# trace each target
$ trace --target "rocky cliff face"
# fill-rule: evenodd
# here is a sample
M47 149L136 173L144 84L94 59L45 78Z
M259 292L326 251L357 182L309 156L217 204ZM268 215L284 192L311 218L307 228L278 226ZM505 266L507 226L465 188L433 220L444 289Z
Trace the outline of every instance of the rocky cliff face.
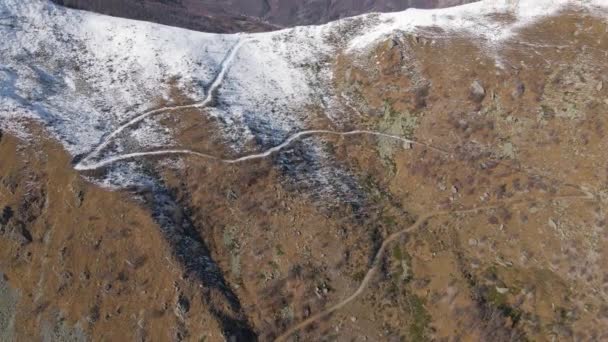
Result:
M372 12L400 11L409 8L440 8L472 2L476 0L349 0L345 1L331 0L232 0L228 1L206 0L146 0L140 1L118 0L52 0L56 3L75 8L121 17L148 21L202 31L223 33L247 31L256 32L300 25L321 24L337 19Z

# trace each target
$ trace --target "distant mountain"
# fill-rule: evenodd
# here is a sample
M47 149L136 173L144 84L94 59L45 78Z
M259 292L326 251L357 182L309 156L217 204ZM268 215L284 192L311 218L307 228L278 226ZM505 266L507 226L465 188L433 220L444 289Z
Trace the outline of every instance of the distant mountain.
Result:
M372 12L400 11L409 8L436 8L453 6L472 2L476 0L228 0L222 1L212 0L52 0L56 3L70 7L121 17L149 21L201 31L223 33L246 31L252 32L265 31L286 27L324 23L337 19Z

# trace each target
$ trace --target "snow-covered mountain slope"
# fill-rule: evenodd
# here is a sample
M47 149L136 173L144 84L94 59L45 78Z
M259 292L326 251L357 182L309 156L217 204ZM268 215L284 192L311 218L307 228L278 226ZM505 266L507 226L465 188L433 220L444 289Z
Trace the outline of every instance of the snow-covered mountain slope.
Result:
M44 1L4 1L0 6L3 19L2 67L3 73L3 116L37 118L42 120L65 142L68 149L74 154L88 152L104 133L108 133L112 127L146 110L154 107L159 98L167 98L170 78L178 78L178 87L193 99L204 98L205 87L214 77L227 51L239 41L247 37L236 35L214 35L119 19L61 8ZM311 91L306 88L305 75L289 65L287 54L298 49L290 43L274 44L272 36L259 36L255 42L247 42L248 48L235 58L243 60L230 76L232 93L239 93L237 104L262 107L272 99L290 97L290 101L305 101ZM251 86L262 76L266 77L265 91L261 93Z
M390 14L371 14L319 26L301 27L271 33L223 35L197 32L142 22L115 18L63 8L44 0L3 0L0 5L0 127L21 135L27 134L24 124L29 118L40 122L74 155L87 155L90 160L136 152L119 137L126 134L136 141L136 145L151 150L172 145L172 132L154 122L156 115L171 111L169 107L177 105L202 110L201 114L217 118L221 125L220 133L237 155L246 152L245 146L254 143L264 149L277 145L294 133L311 127L310 107L321 108L335 129L340 129L349 125L348 104L332 90L332 64L336 55L344 51L354 54L363 53L381 39L401 31L409 32L434 27L467 35L490 47L509 37L515 31L539 18L554 13L567 6L583 6L597 11L608 6L605 0L573 1L564 0L486 1L443 10L412 10ZM173 103L172 90L190 99L184 103ZM509 14L513 20L506 21L497 19L499 14Z

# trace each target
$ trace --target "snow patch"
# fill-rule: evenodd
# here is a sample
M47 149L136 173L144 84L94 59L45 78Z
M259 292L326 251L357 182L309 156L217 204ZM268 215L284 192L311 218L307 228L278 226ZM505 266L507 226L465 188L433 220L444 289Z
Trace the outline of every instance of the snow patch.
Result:
M348 46L351 51L363 49L367 47L397 31L413 32L420 28L437 27L454 34L463 34L484 39L488 44L495 44L510 38L520 29L535 22L536 20L553 15L569 6L585 8L591 10L595 7L603 7L608 8L608 1L604 0L483 0L478 2L449 8L425 10L412 8L402 12L383 14L379 14L378 24L367 29L367 33L352 40ZM495 18L496 14L507 14L512 16L514 21L509 23L501 22Z

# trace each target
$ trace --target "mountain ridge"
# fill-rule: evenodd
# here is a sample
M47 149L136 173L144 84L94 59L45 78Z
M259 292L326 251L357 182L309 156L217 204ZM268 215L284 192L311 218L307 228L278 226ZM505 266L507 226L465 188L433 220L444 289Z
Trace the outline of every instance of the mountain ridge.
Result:
M99 0L95 1L69 0L52 0L61 5L121 17L148 21L206 32L225 33L270 31L293 26L322 24L342 18L373 12L400 11L409 8L436 8L460 5L475 0L412 0L408 1L392 0L353 0L349 1L321 0L294 1L290 0L243 0L218 3L212 0L190 0L168 1L149 0L136 2L121 0Z

